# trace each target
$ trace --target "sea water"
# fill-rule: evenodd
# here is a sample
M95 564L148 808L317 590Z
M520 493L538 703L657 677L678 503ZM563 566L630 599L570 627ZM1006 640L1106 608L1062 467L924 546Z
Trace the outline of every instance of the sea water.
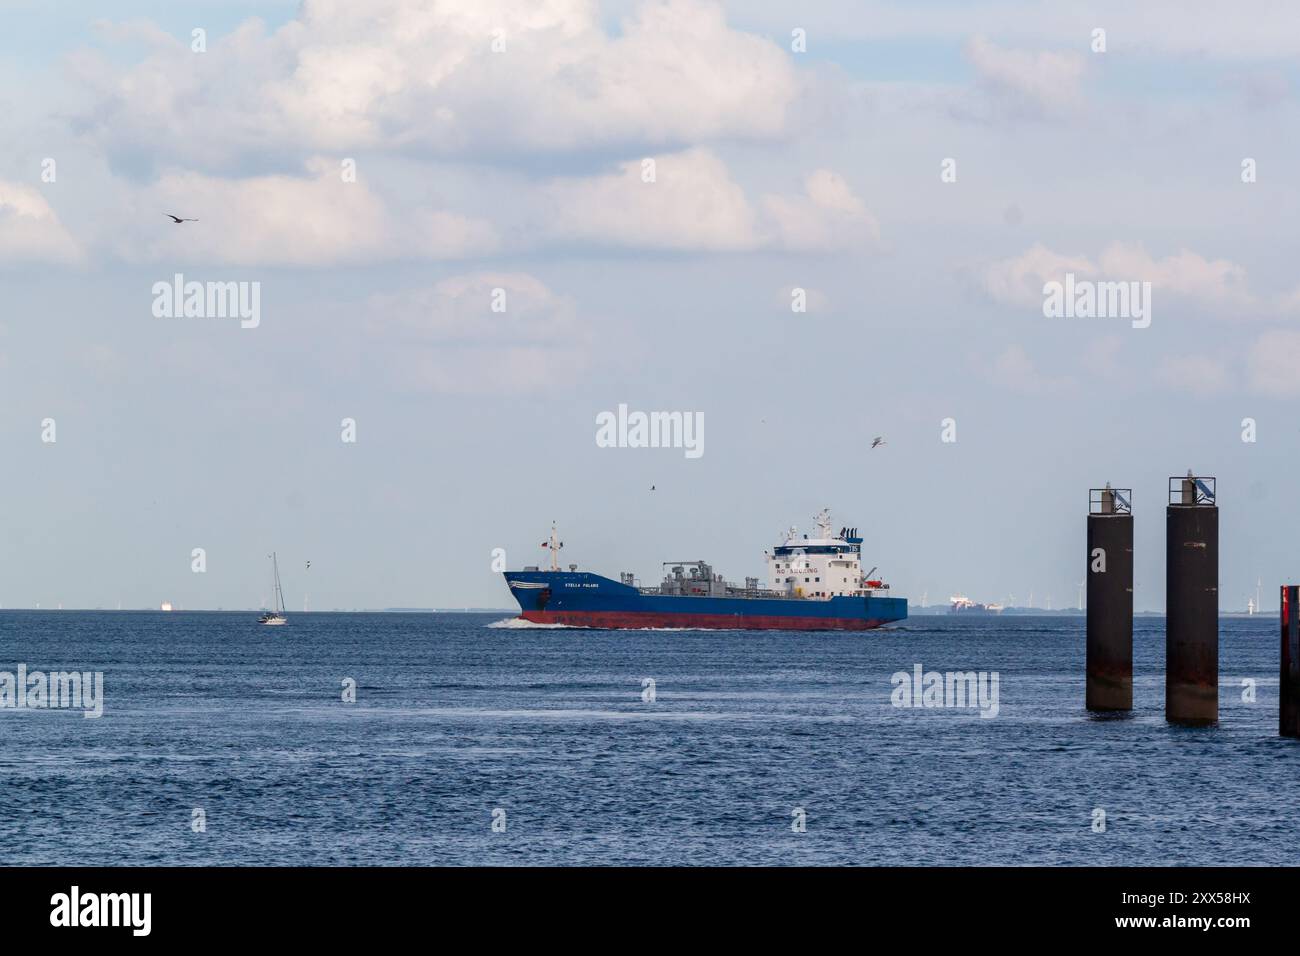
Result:
M922 617L866 633L626 631L501 626L504 614L291 614L285 628L258 627L255 613L0 611L0 670L102 672L103 715L89 720L76 708L0 708L0 864L880 864L1295 865L1300 862L1300 743L1277 737L1278 635L1273 617L1221 621L1220 726L1193 731L1163 721L1163 619L1139 617L1135 626L1135 710L1126 718L1097 719L1085 712L1083 617ZM898 706L896 674L996 674L997 714L940 697L938 706Z

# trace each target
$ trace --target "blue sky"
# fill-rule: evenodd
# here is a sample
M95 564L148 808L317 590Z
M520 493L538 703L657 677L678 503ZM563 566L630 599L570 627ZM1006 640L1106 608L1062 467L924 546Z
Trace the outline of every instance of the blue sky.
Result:
M1294 470L1299 464L1300 281L1294 268L1297 13L1285 5L1100 4L1080 13L1041 4L515 3L318 2L79 5L0 2L8 29L0 40L0 425L8 497L0 562L0 605L250 607L267 597L265 553L279 551L290 607L470 606L508 604L491 552L504 547L512 566L539 562L551 520L559 521L569 562L654 580L661 560L704 557L733 579L760 572L762 548L822 507L865 532L864 554L904 596L1073 603L1082 577L1087 489L1107 481L1136 489L1138 608L1162 608L1165 477L1191 469L1218 476L1222 508L1221 594L1226 609L1296 576ZM1152 283L1153 322L1140 330L1123 318L1045 319L1041 286L1069 271L1094 280ZM704 413L706 451L596 447L596 415L619 407ZM179 272L194 281L259 283L261 322L154 317L152 287ZM357 442L340 441L342 418L357 420ZM957 420L957 442L940 442L942 419ZM790 311L794 287L807 290L808 311ZM791 30L806 30L808 52L790 50ZM206 549L207 572L191 572L192 549ZM206 53L189 48L194 27L207 30ZM944 159L956 159L957 182L940 181ZM510 297L505 314L489 308L496 288ZM1093 28L1106 29L1107 51L1091 50ZM1242 442L1242 419L1256 420L1257 441ZM44 419L56 420L57 441L41 441ZM174 227L166 211L201 220Z

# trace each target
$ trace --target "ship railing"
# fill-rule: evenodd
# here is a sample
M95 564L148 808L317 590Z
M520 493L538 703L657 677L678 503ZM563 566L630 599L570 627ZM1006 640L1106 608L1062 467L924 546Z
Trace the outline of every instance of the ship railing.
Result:
M791 598L795 596L787 592L761 588L753 589L730 585L726 585L724 595L710 595L706 589L695 593L688 588L680 590L666 587L637 587L638 592L642 595L649 596L661 595L687 597L708 597L713 596L763 598Z
M781 598L790 596L787 592L774 590L765 588L748 588L728 586L727 591L727 596L732 597L765 598Z
M1214 476L1196 476L1190 472L1185 476L1173 476L1168 479L1168 505L1177 505L1215 506L1216 502L1217 482Z
M1131 488L1113 488L1108 485L1106 487L1089 489L1089 514L1124 515L1131 513L1131 504L1133 497Z

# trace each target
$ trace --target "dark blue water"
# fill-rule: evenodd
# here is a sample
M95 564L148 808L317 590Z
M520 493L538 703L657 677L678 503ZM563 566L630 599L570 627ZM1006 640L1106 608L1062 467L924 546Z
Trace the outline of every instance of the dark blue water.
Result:
M1276 737L1278 634L1270 618L1222 621L1220 727L1209 730L1173 729L1163 721L1163 619L1137 621L1135 711L1131 719L1091 720L1084 711L1082 618L914 619L902 626L863 635L487 628L501 615L293 614L286 628L258 628L251 613L0 612L0 668L102 670L107 708L98 721L56 710L0 710L0 864L1300 864L1300 744ZM890 675L918 663L929 669L998 671L1000 708L992 720L973 710L894 708ZM341 702L343 679L356 679L358 701ZM1242 678L1257 680L1257 702L1242 701ZM794 808L806 812L806 833L791 832ZM1107 811L1106 833L1091 829L1096 807ZM656 681L654 703L642 701L642 679ZM196 807L206 814L206 833L191 831ZM505 833L490 829L495 809L505 811Z

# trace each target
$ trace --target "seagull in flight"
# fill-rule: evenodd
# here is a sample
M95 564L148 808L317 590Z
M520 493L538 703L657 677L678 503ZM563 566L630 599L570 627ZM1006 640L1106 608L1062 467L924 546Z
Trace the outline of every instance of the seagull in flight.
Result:
M180 224L184 222L196 222L200 220L196 219L188 219L177 217L171 214L164 214L172 219L175 224Z
M873 439L871 446L873 449L879 446L885 445L887 443L883 437L878 436Z

